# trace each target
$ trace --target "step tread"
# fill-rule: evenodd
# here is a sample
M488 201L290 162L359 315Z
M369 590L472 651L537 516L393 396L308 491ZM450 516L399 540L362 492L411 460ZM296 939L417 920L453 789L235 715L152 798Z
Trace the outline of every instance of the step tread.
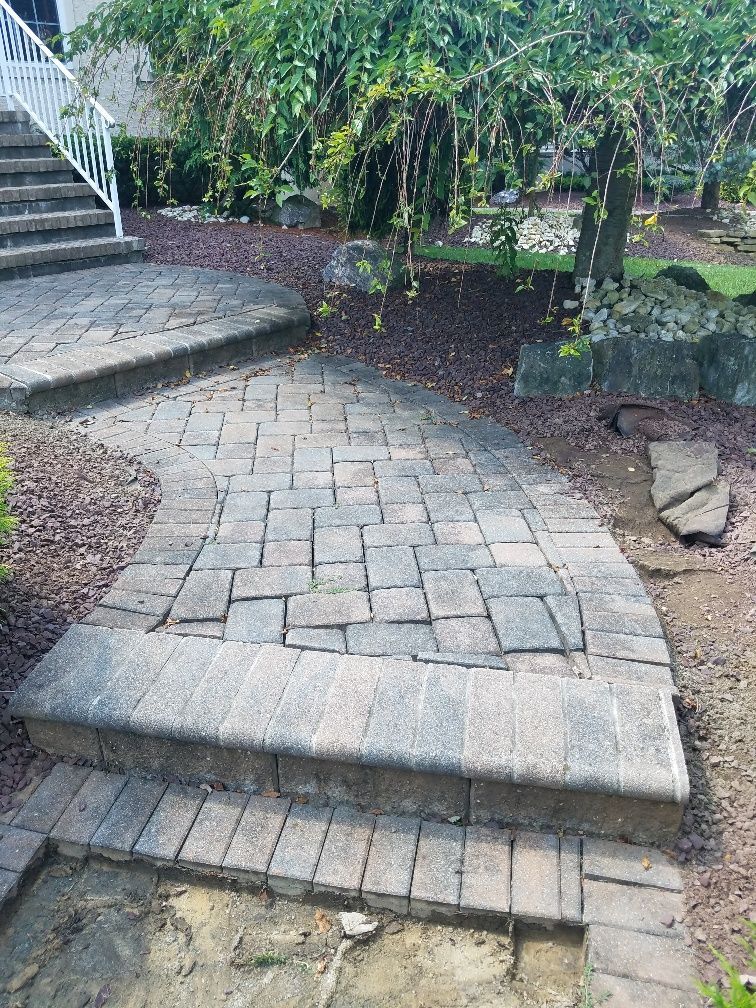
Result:
M47 185L37 185L10 187L0 187L0 203L29 202L90 196L94 197L94 192L87 183L55 183Z
M47 157L15 159L11 158L0 158L0 174L28 174L58 171L73 171L72 166L66 160L55 157L51 154Z
M11 707L16 717L87 727L96 732L114 732L236 750L541 788L678 804L687 800L688 782L669 692L648 687L456 666L339 655L284 647L227 642L210 647L205 674L192 680L186 670L198 648L194 638L81 625L71 628L17 691Z
M66 210L37 214L18 215L0 218L0 234L18 233L107 224L113 223L113 215L111 210L91 209L83 210Z
M41 264L45 263L84 259L144 249L144 239L126 236L122 238L112 237L96 238L77 241L48 243L16 249L0 250L0 270Z
M645 901L660 919L665 910L679 918L682 884L679 869L667 856L646 847L574 836L463 825L356 811L345 805L311 807L277 794L263 795L204 789L142 776L128 776L58 763L21 806L5 817L6 868L21 876L45 849L47 838L63 854L81 856L92 853L120 860L135 859L263 884L286 896L320 892L364 900L370 905L423 917L433 914L494 914L544 922L655 930L653 921L642 919ZM619 886L642 920L622 922L600 904ZM684 926L678 923L665 929L659 921L655 932L670 941L670 949L683 947Z
M0 134L0 149L11 147L47 147L50 142L45 135L39 132L30 132L28 133L12 133Z

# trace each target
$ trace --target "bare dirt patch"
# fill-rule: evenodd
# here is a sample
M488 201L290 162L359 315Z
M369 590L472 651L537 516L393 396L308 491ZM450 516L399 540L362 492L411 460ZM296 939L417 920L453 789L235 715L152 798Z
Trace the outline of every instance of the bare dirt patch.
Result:
M273 899L267 891L241 890L160 873L132 864L119 865L96 861L83 864L59 861L44 867L0 928L0 990L7 992L9 1008L82 1008L93 1005L117 1008L208 1008L212 1005L264 1008L458 1008L569 1008L576 1003L575 991L582 969L582 938L578 931L526 932L513 938L505 921L472 927L397 918L388 913L369 914L380 926L374 937L364 941L344 941L337 914L344 906L333 903L301 903Z
M731 516L729 544L723 549L682 547L658 520L650 496L651 474L646 455L624 451L618 437L611 445L615 452L581 448L566 439L548 438L537 441L545 457L570 474L604 517L629 559L635 564L657 606L677 661L676 680L681 696L678 713L691 783L691 799L674 852L683 869L686 887L687 923L703 977L712 978L718 974L710 944L744 967L746 963L737 939L743 935L742 918L756 920L756 558L749 547L756 539L756 523L752 488L740 480Z

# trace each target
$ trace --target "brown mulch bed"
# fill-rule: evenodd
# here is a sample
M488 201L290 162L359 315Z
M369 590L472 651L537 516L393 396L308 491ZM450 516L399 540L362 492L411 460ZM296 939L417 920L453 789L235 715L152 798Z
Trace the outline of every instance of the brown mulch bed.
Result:
M107 591L142 540L159 501L159 485L155 477L126 456L99 445L74 430L37 419L0 413L0 438L13 462L14 484L8 507L19 523L9 542L0 549L0 557L13 571L11 579L0 583L0 813L6 809L10 795L53 764L48 757L38 757L21 724L9 718L8 703L11 693L71 624L83 618Z

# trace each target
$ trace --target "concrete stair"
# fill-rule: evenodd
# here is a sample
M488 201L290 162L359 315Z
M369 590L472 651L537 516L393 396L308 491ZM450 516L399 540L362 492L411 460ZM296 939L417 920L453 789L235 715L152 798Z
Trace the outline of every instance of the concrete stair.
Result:
M25 721L32 741L53 754L85 758L103 769L164 774L185 782L221 784L252 793L271 790L306 798L313 805L340 802L360 809L531 829L556 829L663 844L675 835L688 794L688 781L670 691L647 686L419 661L362 657L273 645L261 645L81 625L70 629L15 694L11 712Z
M116 237L112 212L97 206L97 200L89 185L78 182L79 176L66 161L54 156L44 135L34 129L25 113L0 109L0 280L19 279L102 265L142 261L144 245L142 238Z

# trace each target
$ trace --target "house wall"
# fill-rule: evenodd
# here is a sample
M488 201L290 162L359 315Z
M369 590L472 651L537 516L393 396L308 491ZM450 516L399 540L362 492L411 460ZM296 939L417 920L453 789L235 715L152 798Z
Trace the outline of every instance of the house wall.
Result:
M104 78L100 81L98 100L120 125L125 125L127 132L133 135L144 135L153 132L150 118L145 116L143 107L147 96L146 90L150 82L139 77L139 55L137 49L125 51L114 58ZM93 10L100 5L101 0L57 0L59 15L63 32L68 32L82 24ZM77 73L77 68L72 66L72 72Z

